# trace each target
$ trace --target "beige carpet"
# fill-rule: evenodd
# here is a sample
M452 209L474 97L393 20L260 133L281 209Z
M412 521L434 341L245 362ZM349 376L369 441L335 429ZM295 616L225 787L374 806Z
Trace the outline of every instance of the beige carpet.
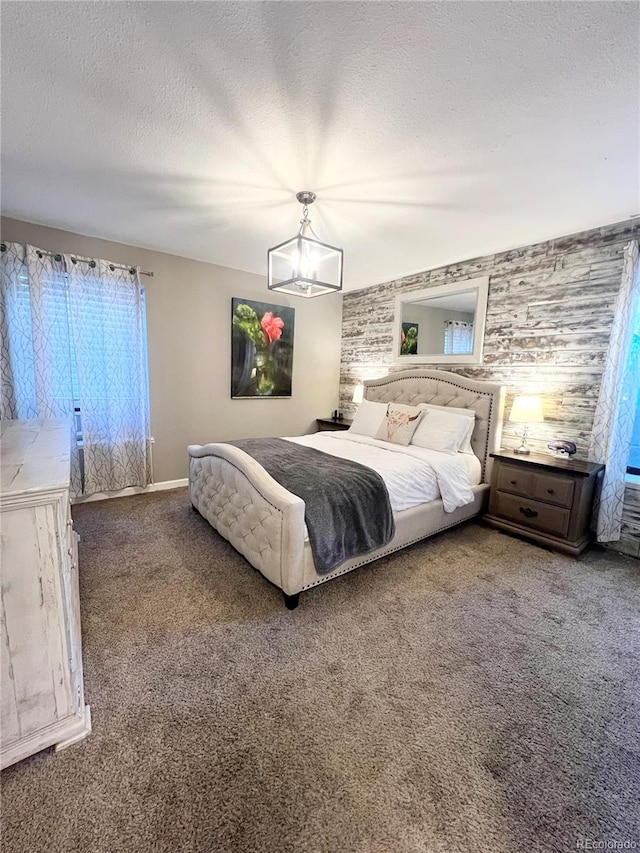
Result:
M472 523L356 571L302 596L298 610L286 611L281 596L192 510L184 490L83 505L73 511L82 540L80 557L86 687L95 729L85 742L57 755L48 750L2 772L2 853L159 853L163 851L231 851L275 853L514 853L518 851L573 851L580 839L640 843L640 562L594 549L578 563Z

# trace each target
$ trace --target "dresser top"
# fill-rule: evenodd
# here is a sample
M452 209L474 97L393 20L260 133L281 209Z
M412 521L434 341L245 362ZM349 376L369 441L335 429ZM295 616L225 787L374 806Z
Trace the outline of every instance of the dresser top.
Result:
M604 469L604 465L586 460L573 458L559 458L548 454L533 452L527 455L519 455L503 448L500 452L490 453L491 457L513 464L527 465L552 471L560 471L569 472L581 477L588 476Z
M66 419L38 419L36 420L5 420L0 423L0 493L4 496L53 489L63 489L69 486L70 472L71 422Z

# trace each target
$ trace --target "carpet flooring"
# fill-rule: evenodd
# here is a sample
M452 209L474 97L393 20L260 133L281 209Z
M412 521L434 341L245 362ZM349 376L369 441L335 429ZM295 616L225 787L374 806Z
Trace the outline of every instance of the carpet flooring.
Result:
M595 548L576 562L472 522L303 594L298 610L286 611L281 596L191 509L185 489L77 506L73 513L80 536L81 589L86 693L92 709L93 732L84 742L56 755L49 749L2 772L2 853L143 853L228 851L249 853L500 853L577 850L581 842L640 845L640 562Z

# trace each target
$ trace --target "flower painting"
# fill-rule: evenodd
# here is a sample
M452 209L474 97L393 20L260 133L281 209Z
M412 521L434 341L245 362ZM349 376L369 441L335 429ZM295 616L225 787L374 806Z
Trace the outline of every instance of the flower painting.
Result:
M416 355L418 352L418 324L416 323L402 322L401 343L401 355Z
M290 397L292 384L294 309L277 305L234 298L232 302L232 365L231 398L276 397Z

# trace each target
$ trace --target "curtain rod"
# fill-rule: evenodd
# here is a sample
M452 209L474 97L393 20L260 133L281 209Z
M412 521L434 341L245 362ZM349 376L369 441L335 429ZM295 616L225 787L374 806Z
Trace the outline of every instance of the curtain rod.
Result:
M37 253L40 257L45 256L52 257L57 261L61 261L63 256L59 253L55 253L41 250L37 250ZM129 265L116 264L110 263L109 266L111 270L120 269L129 270L133 274L136 268ZM95 260L87 260L76 258L72 256L72 261L75 263L85 263L94 268L96 264ZM139 274L151 277L155 276L153 271L139 270ZM3 242L0 246L2 252L6 251L6 244Z

